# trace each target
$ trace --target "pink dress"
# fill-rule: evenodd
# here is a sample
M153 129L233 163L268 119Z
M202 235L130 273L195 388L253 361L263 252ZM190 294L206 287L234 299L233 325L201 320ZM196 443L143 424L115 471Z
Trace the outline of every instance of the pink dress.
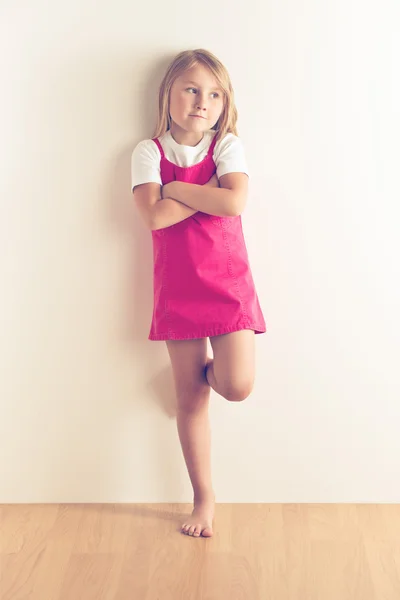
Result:
M180 340L210 337L246 329L254 330L257 334L266 332L266 326L253 281L243 234L241 217L220 217L198 212L185 220L163 229L152 231L154 267L153 283L154 295L153 317L149 336L149 340ZM167 160L158 138L153 139L161 153L160 169L163 186L174 180L204 185L217 170L212 156L217 137L213 137L207 156L201 162L189 167L181 167Z

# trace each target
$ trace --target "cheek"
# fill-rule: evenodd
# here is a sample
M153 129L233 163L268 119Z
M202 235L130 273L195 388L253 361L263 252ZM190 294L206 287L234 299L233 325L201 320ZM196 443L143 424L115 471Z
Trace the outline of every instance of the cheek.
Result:
M170 108L172 112L177 112L181 111L187 107L190 102L189 103L187 95L186 97L180 94L173 94L175 95L171 95Z
M214 112L213 114L218 117L222 114L224 106L223 107L223 103L221 103L219 104L214 106Z
M179 97L177 93L172 92L170 96L170 112L173 113L179 110Z

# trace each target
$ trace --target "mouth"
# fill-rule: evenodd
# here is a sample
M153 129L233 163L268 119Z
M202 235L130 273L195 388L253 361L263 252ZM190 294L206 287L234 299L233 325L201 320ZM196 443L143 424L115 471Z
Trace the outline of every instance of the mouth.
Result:
M189 116L195 118L204 119L206 118L199 115L189 115Z

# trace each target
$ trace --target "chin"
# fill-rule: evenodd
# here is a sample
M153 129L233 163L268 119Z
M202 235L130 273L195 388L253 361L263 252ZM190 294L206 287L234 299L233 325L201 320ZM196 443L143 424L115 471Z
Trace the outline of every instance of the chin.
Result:
M192 119L188 124L187 129L191 131L203 131L207 130L207 122L203 120L197 119Z

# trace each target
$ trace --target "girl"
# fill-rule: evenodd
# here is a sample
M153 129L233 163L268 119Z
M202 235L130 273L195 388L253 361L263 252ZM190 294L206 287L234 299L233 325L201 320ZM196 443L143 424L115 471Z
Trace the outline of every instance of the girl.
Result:
M232 86L226 69L216 57L205 49L183 51L177 55L168 68L159 88L159 116L154 138L141 141L132 152L132 189L138 210L152 233L154 264L154 306L149 340L165 340L172 365L177 398L177 426L184 456L194 493L194 509L181 528L182 533L197 537L212 537L215 498L211 479L210 430L208 407L211 388L229 401L242 401L251 393L254 379L254 334L265 333L266 327L250 269L240 216L245 206L248 189L248 172L243 148L236 129L237 114ZM207 341L209 337L213 353L213 360L207 357Z

